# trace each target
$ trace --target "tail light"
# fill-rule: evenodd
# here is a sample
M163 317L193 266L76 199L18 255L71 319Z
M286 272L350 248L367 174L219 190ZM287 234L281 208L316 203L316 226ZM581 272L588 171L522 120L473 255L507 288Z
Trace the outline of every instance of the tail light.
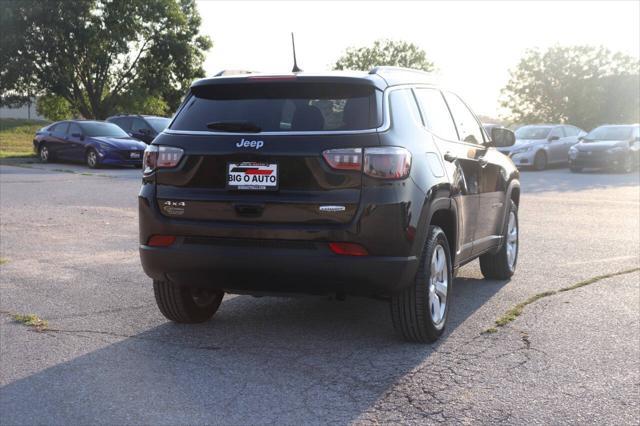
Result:
M148 245L154 247L168 247L174 244L176 240L176 236L162 235L154 235L149 238Z
M362 148L348 148L346 149L332 149L323 151L322 156L331 168L338 170L345 170L360 171L362 167Z
M398 147L377 147L375 148L366 148L364 152L364 173L369 176L376 178L387 179L403 179L409 176L411 165L411 153L406 149Z
M350 256L367 256L368 254L367 250L362 246L358 244L352 243L337 242L329 243L329 247L332 252L336 254Z
M149 145L145 150L143 159L144 173L147 174L152 172L157 169L164 168L171 168L176 166L180 161L183 155L183 149L175 147L159 145Z

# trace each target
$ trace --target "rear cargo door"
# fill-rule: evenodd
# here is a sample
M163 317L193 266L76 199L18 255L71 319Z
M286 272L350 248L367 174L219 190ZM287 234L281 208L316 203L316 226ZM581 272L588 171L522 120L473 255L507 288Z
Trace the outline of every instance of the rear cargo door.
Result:
M373 87L361 84L312 83L301 81L248 81L240 83L195 87L171 125L154 143L178 147L184 149L184 158L176 169L158 171L156 176L157 200L161 212L166 216L195 220L257 223L346 224L352 220L358 208L362 181L360 169L349 165L361 161L359 149L380 144L375 130L380 120L378 104L381 93Z

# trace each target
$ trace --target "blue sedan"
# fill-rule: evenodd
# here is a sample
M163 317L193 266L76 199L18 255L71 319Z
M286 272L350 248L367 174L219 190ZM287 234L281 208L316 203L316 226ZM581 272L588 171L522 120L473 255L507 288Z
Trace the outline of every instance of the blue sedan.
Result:
M51 162L56 160L84 162L91 168L97 168L103 165L131 166L140 167L142 163L143 154L147 145L131 137L115 124L98 121L73 120L57 122L41 129L37 132L33 141L34 149L43 162Z

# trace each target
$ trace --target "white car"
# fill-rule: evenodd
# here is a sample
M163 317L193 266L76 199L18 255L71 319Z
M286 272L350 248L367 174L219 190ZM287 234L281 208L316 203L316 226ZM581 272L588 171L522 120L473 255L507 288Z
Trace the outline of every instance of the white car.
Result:
M549 124L550 125L527 125L519 128L515 133L516 141L513 146L504 148L498 148L499 151L509 156L516 165L520 167L532 167L536 170L544 170L548 165L555 164L568 164L568 150L578 142L580 137L586 135L585 131L573 125L569 125Z

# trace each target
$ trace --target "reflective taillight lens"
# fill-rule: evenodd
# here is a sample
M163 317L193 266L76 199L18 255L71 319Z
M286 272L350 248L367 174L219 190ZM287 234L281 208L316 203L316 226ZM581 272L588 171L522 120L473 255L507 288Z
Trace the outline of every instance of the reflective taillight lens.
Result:
M144 171L145 174L150 173L159 168L171 168L176 166L182 157L184 151L180 148L168 146L149 145L145 150L143 159Z
M348 148L346 149L332 149L323 151L322 156L331 168L338 170L345 170L360 171L362 167L362 148Z
M382 179L403 179L409 176L411 165L411 153L406 149L398 147L378 147L374 148L366 148L364 151L364 173L369 176Z

